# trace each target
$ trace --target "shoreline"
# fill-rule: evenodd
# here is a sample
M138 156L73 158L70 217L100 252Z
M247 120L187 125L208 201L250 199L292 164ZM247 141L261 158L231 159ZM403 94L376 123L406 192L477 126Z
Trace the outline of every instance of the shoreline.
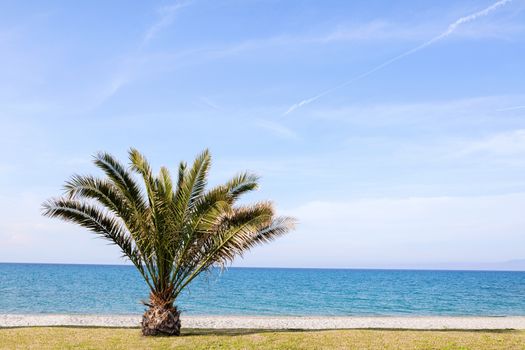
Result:
M200 316L182 315L181 320L184 328L207 329L307 329L312 330L335 329L382 329L459 330L486 330L525 329L525 316ZM105 327L127 328L140 326L141 315L102 315L68 314L0 314L0 328L17 327L58 326Z

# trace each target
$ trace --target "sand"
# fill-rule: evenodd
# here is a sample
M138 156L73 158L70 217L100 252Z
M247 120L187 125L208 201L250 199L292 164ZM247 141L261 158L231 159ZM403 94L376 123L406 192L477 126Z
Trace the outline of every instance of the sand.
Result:
M442 316L416 317L412 316L394 317L365 317L355 316L350 317L308 316L299 317L289 316L196 316L185 315L181 316L183 328L247 329L342 329L365 328L402 329L525 329L525 316L499 317L449 317ZM91 326L114 327L139 327L141 315L74 315L70 314L54 315L47 314L31 315L0 314L0 327L56 326Z

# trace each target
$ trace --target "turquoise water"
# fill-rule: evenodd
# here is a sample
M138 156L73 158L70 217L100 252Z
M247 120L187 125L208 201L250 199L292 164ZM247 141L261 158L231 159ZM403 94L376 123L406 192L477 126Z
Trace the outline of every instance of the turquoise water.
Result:
M433 271L391 270L301 269L231 268L221 274L217 272L200 278L178 301L179 308L186 314L285 315L521 315L525 315L525 272ZM0 313L79 313L102 314L128 314L143 313L144 307L139 301L148 297L148 290L132 266L34 264L0 264Z

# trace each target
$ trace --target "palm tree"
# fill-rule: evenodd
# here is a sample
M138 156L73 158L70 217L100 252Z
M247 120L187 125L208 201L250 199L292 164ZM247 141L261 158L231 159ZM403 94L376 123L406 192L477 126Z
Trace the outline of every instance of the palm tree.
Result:
M251 247L267 242L293 229L295 220L289 217L277 217L271 202L261 202L250 205L236 205L237 200L245 193L257 189L258 177L249 173L241 173L222 185L206 190L207 177L211 162L210 154L207 150L198 156L190 168L182 161L178 169L178 182L174 183L167 168L162 166L158 175L153 175L150 165L143 155L135 149L129 149L130 168L125 167L109 153L98 153L94 158L94 164L105 173L105 178L75 175L66 182L64 196L46 201L43 205L43 215L58 218L75 223L102 236L118 246L122 252L134 265L151 290L142 321L142 334L147 335L179 335L181 323L175 302L182 291L200 274L217 266L223 267ZM136 179L135 173L142 179L143 186Z

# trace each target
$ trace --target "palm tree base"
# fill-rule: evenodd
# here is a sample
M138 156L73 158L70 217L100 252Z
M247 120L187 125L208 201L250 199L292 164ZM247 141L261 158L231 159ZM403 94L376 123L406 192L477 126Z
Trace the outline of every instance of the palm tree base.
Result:
M181 323L180 318L180 314L176 308L177 307L161 307L151 306L144 314L142 320L142 334L145 336L155 336L159 335L168 336L176 336L180 335Z

